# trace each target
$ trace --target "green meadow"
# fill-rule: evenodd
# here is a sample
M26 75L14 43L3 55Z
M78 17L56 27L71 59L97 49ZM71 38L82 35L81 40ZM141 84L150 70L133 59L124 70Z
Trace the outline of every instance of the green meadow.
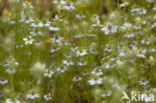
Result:
M155 103L156 99L156 0L0 0L0 103Z

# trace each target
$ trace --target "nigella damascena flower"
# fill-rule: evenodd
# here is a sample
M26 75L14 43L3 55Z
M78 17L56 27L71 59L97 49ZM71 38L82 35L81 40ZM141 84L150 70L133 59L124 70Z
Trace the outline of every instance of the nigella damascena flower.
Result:
M44 98L46 101L50 101L52 99L52 95L50 93L45 95L44 94Z
M84 61L80 61L78 64L79 66L83 66L87 64L88 63Z
M82 79L82 77L75 77L74 76L73 81L78 82L76 81L81 81Z
M146 56L142 53L136 55L141 58L145 58Z
M106 92L101 95L103 98L109 96L111 96L112 92L111 91L107 91L109 92Z
M111 52L113 50L110 48L105 48L104 51Z
M129 5L129 2L122 2L124 3L120 4L120 7L124 7Z
M50 70L46 69L44 72L44 76L50 78L51 78L54 73L52 70Z
M26 97L27 99L31 99L32 100L40 97L38 96L40 95L33 93L35 94L27 94Z
M63 63L64 64L67 66L75 65L74 64L72 61L64 60Z
M73 4L73 3L68 4L70 5L65 5L63 6L63 10L75 10L76 9L74 5Z
M107 35L111 32L110 31L108 27L103 27L101 30L105 32L105 35Z
M49 51L52 53L53 53L60 50L62 48L54 48Z
M58 36L54 38L50 38L53 44L54 43L61 43L61 39L62 40L65 38Z
M153 23L151 26L151 28L155 28L156 27L156 23Z
M61 67L60 67L55 70L58 71L59 71L63 73L64 72L67 70L67 67L65 66Z
M154 8L151 10L156 11L156 7L152 7Z
M94 54L98 54L98 51L91 47L89 49L90 53Z
M38 27L36 23L31 23L31 26L36 28L37 27Z
M47 27L49 27L51 23L52 22L46 22L44 25Z
M8 82L8 80L0 80L0 84L3 85L7 84Z
M132 25L131 23L124 23L120 28L123 30L131 29Z
M96 79L92 79L88 80L88 83L91 85L93 85L100 84L98 85L102 84L102 80L104 80L102 78L98 78Z
M87 55L87 51L85 50L78 50L76 53L77 56L83 56Z
M43 27L45 25L41 22L40 22L36 25L39 27Z
M61 29L57 27L50 26L49 29L51 31L59 31Z
M62 0L60 2L61 5L66 5L66 1Z
M77 14L76 17L76 18L81 19L87 17L85 15L81 15Z
M101 69L97 70L96 69L90 73L97 76L99 76L103 75L103 73Z
M55 18L52 20L62 22L63 20L64 19L60 19L58 15L55 15Z
M142 15L147 13L147 10L145 9L135 8L131 10L131 15L138 14L138 15Z
M85 35L83 34L78 34L73 37L77 38L81 38Z
M11 98L7 98L5 101L5 103L22 103L20 101L16 99L17 100L12 100Z
M12 69L8 68L7 70L6 68L6 72L9 74L13 74L16 73L16 69Z
M131 34L128 33L123 36L129 38L134 38L135 37L134 33L129 33Z
M146 0L147 2L151 3L155 0Z
M116 33L118 28L118 26L105 26L107 27L103 27L101 30L105 32L105 35L108 35L110 33Z
M138 81L139 85L143 85L144 86L148 84L149 82L145 80L141 81Z
M34 44L33 43L35 40L30 36L27 38L23 38L23 40L24 40L26 45L30 44Z

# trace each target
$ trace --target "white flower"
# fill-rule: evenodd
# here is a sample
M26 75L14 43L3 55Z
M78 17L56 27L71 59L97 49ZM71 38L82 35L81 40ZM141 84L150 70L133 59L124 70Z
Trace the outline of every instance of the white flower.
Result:
M39 30L38 35L42 36L40 35L42 35L44 34L40 31Z
M98 84L102 84L102 80L104 80L102 78L98 78L96 82Z
M129 33L127 37L129 38L133 38L134 36L133 32L132 34L131 32L130 35Z
M130 23L124 23L121 27L121 29L126 30L131 28L132 26L132 24Z
M152 24L151 28L155 28L156 27L156 23Z
M46 95L44 95L44 99L47 101L51 100L52 98L51 94L50 93Z
M37 24L33 23L31 23L32 28L33 27L37 27Z
M93 48L92 49L92 45L89 49L90 53L95 54L99 53Z
M152 7L154 8L151 10L156 11L156 7Z
M145 81L138 81L139 85L144 85L144 86L148 84L150 82L143 80Z
M141 58L145 58L145 55L143 54L137 54L137 56Z
M147 2L151 3L155 0L146 0Z
M120 52L119 55L120 56L122 57L126 55L125 54L124 52Z
M39 98L39 95L37 94L27 94L26 97L27 99L31 99L32 100L36 98Z
M85 35L83 34L79 34L74 36L76 38L81 38Z
M63 5L67 4L66 3L66 2L62 0L59 2Z
M72 61L70 61L64 60L63 63L64 64L67 66L70 66L74 64Z
M109 67L110 69L110 65L108 64L104 66L108 69Z
M153 19L156 19L156 15L155 16L154 14Z
M116 58L112 58L109 60L114 61L116 60Z
M39 27L43 27L44 26L42 22L40 22L40 24L39 22L37 26Z
M112 26L111 32L114 33L116 33L118 28L117 26Z
M46 23L45 26L48 27L50 26L50 23Z
M58 4L58 1L54 0L53 1L54 4Z
M146 24L148 22L144 20L144 21L141 22L144 24Z
M105 35L108 35L110 33L110 29L109 31L108 27L103 27L101 30L105 32Z
M50 50L51 53L55 53L53 52L60 50L62 48L54 48Z
M151 51L154 52L156 51L156 49L154 48L152 48Z
M98 76L103 75L103 72L100 71L95 74Z
M146 49L143 49L141 52L145 54L147 52Z
M52 70L48 71L50 70L46 69L44 75L46 77L47 77L51 78L54 73Z
M7 99L6 99L5 103L22 103L18 100L13 101L13 100L9 98Z
M36 36L38 34L35 32L29 32L32 36Z
M87 17L85 15L81 15L77 14L76 17L76 18L81 19Z
M99 71L95 70L90 73L93 74L97 75L95 76L99 76L103 75L103 73L101 69L97 70Z
M60 30L60 28L51 26L49 28L50 31L56 31Z
M76 9L73 5L73 3L68 4L70 5L63 5L63 9L66 10L75 10Z
M0 84L3 85L8 83L8 80L0 80Z
M23 38L23 40L24 40L26 45L29 44L33 44L34 40L30 35L29 38Z
M120 3L120 7L124 7L130 4L128 3L130 2L125 2L121 4Z
M64 38L62 37L58 36L54 38L51 38L52 43L56 43L55 42L59 44L60 44L62 39Z
M103 98L111 95L111 92L110 91L106 93L104 93L101 95Z
M13 74L17 71L15 69L11 69L10 68L6 69L6 72L9 74Z
M89 80L88 79L88 83L91 85L95 85L96 83L97 82L93 79Z
M66 66L58 68L57 67L56 71L59 71L63 73L64 72L68 69L67 68Z
M5 103L13 103L13 101L9 98L7 99L6 99Z
M104 80L102 78L98 78L97 80L94 79L88 80L88 83L91 85L100 84L98 85L102 84L102 80Z
M28 20L25 21L26 25L27 24L31 22Z
M73 81L78 82L76 81L81 81L82 79L82 77L75 77L74 76Z
M140 15L146 14L147 10L145 9L135 8L130 11L132 12L131 15L134 15L134 13Z
M34 18L30 17L29 20L31 22L35 21L34 20Z
M111 52L113 50L110 48L105 48L104 51Z
M22 103L18 100L15 100L15 103Z
M125 63L123 61L117 60L116 62L119 67L123 67Z
M86 50L79 51L79 50L76 52L77 56L83 56L87 55L87 54Z
M105 32L105 35L108 35L110 32L115 33L117 32L118 26L111 26L109 27L108 25L107 27L103 27L101 30Z
M82 66L88 64L86 62L82 61L77 64L80 66Z

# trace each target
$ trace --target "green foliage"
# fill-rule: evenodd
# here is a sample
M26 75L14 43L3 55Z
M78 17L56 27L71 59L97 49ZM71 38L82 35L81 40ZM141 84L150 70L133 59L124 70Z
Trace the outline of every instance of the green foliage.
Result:
M132 91L149 94L155 94L156 82L156 36L155 38L156 30L156 3L152 0L145 0L143 3L142 0L63 0L54 0L51 2L39 0L37 4L32 4L31 0L27 1L19 0L11 0L9 2L11 6L11 10L5 10L0 18L0 103L79 103L126 103L128 100L122 100L123 91L127 93L130 97ZM52 5L54 9L48 8L48 5ZM44 7L44 12L42 11Z

